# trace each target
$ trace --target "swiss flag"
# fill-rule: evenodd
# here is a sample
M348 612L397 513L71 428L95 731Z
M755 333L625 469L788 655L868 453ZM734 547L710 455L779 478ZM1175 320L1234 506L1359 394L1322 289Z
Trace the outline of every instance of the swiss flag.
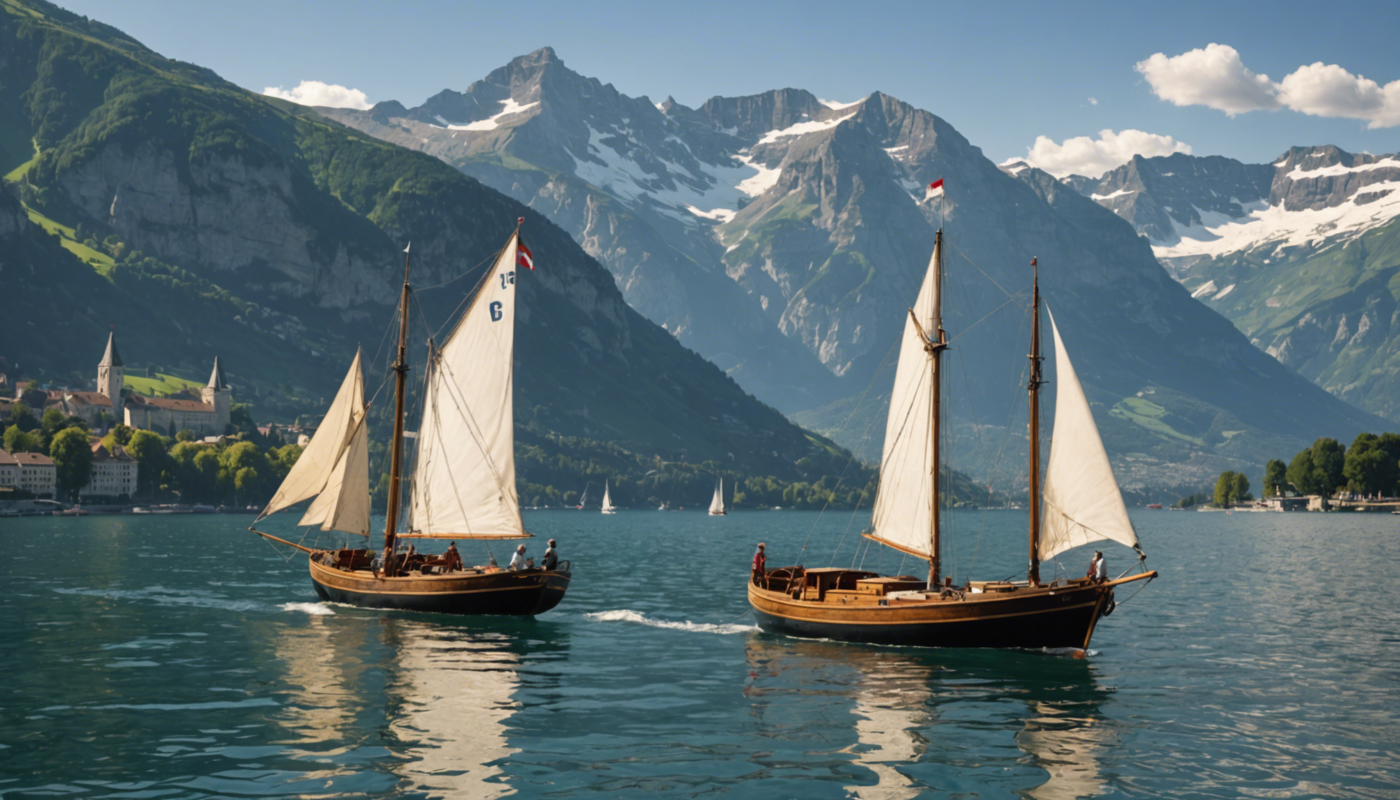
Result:
M522 241L519 241L517 247L517 259L516 264L517 268L523 267L533 271L534 269L534 263L532 253Z
M925 201L944 196L944 180L941 178L934 181L928 185L926 192Z

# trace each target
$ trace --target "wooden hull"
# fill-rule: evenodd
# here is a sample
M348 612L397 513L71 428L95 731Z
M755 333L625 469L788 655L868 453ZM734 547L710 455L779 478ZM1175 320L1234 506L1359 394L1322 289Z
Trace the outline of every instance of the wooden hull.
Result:
M570 571L546 571L535 569L519 571L500 571L484 573L456 572L443 575L411 575L383 579L366 570L344 571L309 560L310 574L317 594L324 600L366 607L462 615L500 615L533 616L553 609L564 597L571 579Z
M748 594L758 625L766 631L798 637L889 645L928 647L1039 648L1087 648L1098 620L1110 606L1113 586L1135 578L1098 584L1075 580L1066 585L1033 588L1023 585L1004 591L965 594L942 599L932 597L915 599L854 596L850 593L834 592L823 598L795 598L778 587L769 590L750 581Z

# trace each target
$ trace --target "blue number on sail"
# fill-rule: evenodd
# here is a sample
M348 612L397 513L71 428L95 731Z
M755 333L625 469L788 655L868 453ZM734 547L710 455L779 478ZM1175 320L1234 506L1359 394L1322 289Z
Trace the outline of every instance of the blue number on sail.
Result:
M499 321L503 316L503 305L501 301L490 302L489 309L492 321Z
M515 282L515 271L510 271L505 273L501 273L499 276L503 289Z

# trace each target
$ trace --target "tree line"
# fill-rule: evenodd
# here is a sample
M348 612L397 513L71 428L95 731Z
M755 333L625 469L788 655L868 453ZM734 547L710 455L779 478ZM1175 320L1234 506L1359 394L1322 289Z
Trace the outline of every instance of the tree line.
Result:
M1310 446L1300 451L1286 464L1280 459L1269 460L1265 465L1262 487L1264 497L1279 496L1291 491L1299 495L1318 495L1329 497L1345 491L1368 497L1400 495L1400 434L1388 432L1378 435L1363 431L1348 448L1333 438L1319 438ZM1241 473L1226 471L1217 478L1212 499L1215 505L1222 507L1251 500L1249 480Z

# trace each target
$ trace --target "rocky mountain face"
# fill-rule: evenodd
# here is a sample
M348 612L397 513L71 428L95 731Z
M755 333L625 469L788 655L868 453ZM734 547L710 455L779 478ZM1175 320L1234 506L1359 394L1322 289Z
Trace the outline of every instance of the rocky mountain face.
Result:
M1250 467L1327 431L1360 429L1375 421L1320 391L1250 345L1227 321L1197 304L1158 264L1150 247L1114 214L1041 171L1000 169L943 119L878 92L852 103L830 102L795 88L736 98L715 97L697 108L627 96L567 69L551 49L517 59L461 92L445 91L414 110L390 101L365 112L323 109L324 114L377 137L430 153L546 214L609 267L628 302L726 369L748 389L870 454L878 455L884 410L876 400L855 411L855 396L879 397L892 380L892 348L929 258L938 225L948 233L945 315L956 344L951 374L965 379L951 394L962 431L997 431L1024 447L1024 422L1010 422L1023 397L1030 259L1041 259L1043 289L1102 415L1105 435L1129 481L1193 485L1224 468ZM961 465L985 472L983 455L1001 448L971 434ZM943 204L921 202L924 184L941 176L948 190Z
M168 341L165 350L209 346L203 331L219 330L221 340L272 342L265 351L244 350L249 363L226 357L231 373L280 375L271 387L316 396L330 393L358 344L378 371L388 359L381 345L399 292L404 245L412 241L415 294L413 338L420 346L450 320L521 217L539 269L520 278L521 311L516 343L516 420L562 434L609 440L652 459L723 462L753 474L798 475L797 462L816 453L824 465L835 449L804 432L627 305L609 273L548 219L432 158L358 134L301 107L251 94L198 67L167 60L115 30L44 3L3 0L0 17L0 105L25 113L0 117L0 150L9 190L49 224L66 250L89 262L76 279L100 298L102 284L138 287L150 297L119 320L133 338ZM27 282L18 303L62 292L65 279L57 270ZM59 329L51 336L79 367L92 355ZM106 322L107 313L54 301L54 314ZM24 226L12 198L0 210L0 230ZM13 355L28 345L6 333L0 341ZM111 307L119 310L128 294L110 290ZM32 153L14 144L33 141Z
M1395 316L1400 280L1400 155L1350 154L1333 146L1292 148L1270 165L1249 165L1219 157L1200 158L1178 154L1166 158L1136 159L1093 182L1071 181L1071 185L1125 219L1150 240L1159 259L1198 299L1230 319L1255 345L1339 397L1390 420L1400 420L1400 317Z

